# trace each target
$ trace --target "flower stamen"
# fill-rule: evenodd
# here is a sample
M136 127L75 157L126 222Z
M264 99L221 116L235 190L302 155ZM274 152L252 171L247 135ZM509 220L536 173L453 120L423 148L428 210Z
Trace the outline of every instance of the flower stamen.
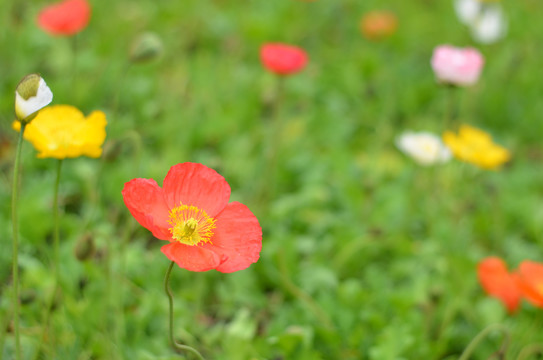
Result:
M199 207L180 204L169 212L169 223L172 227L168 229L171 231L173 239L181 243L192 246L203 242L205 243L210 242L211 238L214 234L212 230L216 227L215 222L216 220L208 215L203 209L197 208Z

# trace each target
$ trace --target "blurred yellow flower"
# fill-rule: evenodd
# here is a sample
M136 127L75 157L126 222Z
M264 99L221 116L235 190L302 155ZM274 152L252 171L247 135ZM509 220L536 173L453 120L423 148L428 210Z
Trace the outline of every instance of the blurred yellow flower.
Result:
M494 169L507 162L510 158L510 152L506 149L494 143L490 135L483 131L468 125L462 125L459 130L458 135L450 131L446 131L443 135L443 139L445 143L450 149L455 157L463 161L471 163L485 169Z
M55 158L59 159L70 158L85 156L96 158L100 157L102 153L102 146L106 136L105 127L107 123L105 115L102 111L93 111L86 119L82 112L73 106L67 105L56 105L42 109L31 123L27 125L24 134L24 138L33 144L38 152L38 158ZM20 123L16 120L13 124L13 128L18 131L20 130Z

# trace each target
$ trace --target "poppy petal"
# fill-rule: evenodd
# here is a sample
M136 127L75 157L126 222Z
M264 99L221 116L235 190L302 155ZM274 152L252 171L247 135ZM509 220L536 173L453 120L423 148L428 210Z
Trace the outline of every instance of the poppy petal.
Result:
M201 272L215 269L221 262L221 256L212 251L201 246L192 246L186 245L176 242L171 242L170 244L162 246L161 250L170 260L175 262L180 267L190 271Z
M519 265L517 276L518 283L525 298L536 307L543 307L543 264L526 260Z
M181 204L195 206L206 211L210 217L214 217L225 208L228 202L231 190L230 187L224 178L214 170L198 163L182 163L174 166L170 169L163 182L163 188L166 202L171 209Z
M262 230L256 217L245 205L237 202L232 202L217 216L216 229L215 233L210 243L203 245L204 247L209 249L220 255L225 260L215 270L225 273L228 273L244 269L259 259L259 255L262 247Z
M520 303L521 295L515 276L509 273L503 260L497 257L488 257L481 261L478 266L478 276L482 287L488 294L501 300L509 312L512 313L516 311Z
M262 63L266 69L280 75L287 75L295 73L303 69L306 65L308 61L308 57L306 53L303 49L296 46L280 43L269 43L263 45L260 50L260 55Z
M47 32L54 35L73 35L84 29L88 25L91 14L91 8L89 4L86 0L68 0L51 5L43 9L38 16L38 25Z
M136 220L144 227L151 231L156 238L163 240L171 240L171 232L168 230L170 226L168 222L169 216L169 210L164 199L163 192L154 180L150 179L137 178L125 183L122 193L125 204Z

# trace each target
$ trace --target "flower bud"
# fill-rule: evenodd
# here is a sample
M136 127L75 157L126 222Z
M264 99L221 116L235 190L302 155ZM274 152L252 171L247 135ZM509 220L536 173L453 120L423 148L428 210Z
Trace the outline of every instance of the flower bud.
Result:
M39 74L34 73L26 76L20 81L16 88L15 95L15 113L18 121L25 123L28 123L36 116L38 111L49 104L52 101L53 95L51 91Z
M157 58L162 54L163 50L163 45L162 41L160 37L154 33L150 32L146 32L139 35L133 42L130 51L129 57L131 62L136 63L142 63L151 61Z

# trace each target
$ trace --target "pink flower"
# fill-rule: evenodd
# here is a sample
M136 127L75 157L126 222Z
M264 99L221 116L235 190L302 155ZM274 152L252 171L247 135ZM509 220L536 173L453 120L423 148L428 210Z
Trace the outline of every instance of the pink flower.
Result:
M478 79L484 63L484 59L480 52L473 48L459 48L448 45L442 45L435 48L433 54L431 61L432 67L439 82L452 85L465 86L474 84Z
M279 43L269 43L262 46L260 52L261 60L265 68L272 72L281 75L287 75L299 72L306 66L308 59L306 52L300 48L295 46Z

